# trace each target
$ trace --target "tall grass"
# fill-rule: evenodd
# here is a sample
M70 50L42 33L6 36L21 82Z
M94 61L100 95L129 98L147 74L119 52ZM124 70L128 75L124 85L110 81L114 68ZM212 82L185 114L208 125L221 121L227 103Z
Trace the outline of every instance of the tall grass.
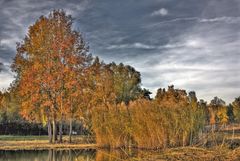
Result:
M140 99L130 103L129 105L121 104L102 106L97 107L93 112L93 129L96 135L96 140L98 145L104 147L116 148L121 147L131 147L151 149L173 147L189 145L197 141L199 132L204 124L204 113L200 108L192 107L190 103L184 105L180 104L174 104L174 106L168 107L164 104L162 104L157 101L153 101L142 99Z

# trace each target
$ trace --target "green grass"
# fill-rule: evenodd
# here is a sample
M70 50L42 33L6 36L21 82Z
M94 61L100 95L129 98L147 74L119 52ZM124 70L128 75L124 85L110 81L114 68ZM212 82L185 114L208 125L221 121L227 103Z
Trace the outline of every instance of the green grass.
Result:
M72 137L72 143L69 143L68 139L70 138L67 135L63 136L63 143L56 142L58 143L54 144L49 144L48 140L48 136L28 136L8 135L0 135L0 150L28 150L47 149L52 149L56 148L61 149L81 149L96 148L94 137L76 135Z
M0 135L0 141L48 141L48 136L46 135L36 136L30 135L26 136L14 135ZM90 136L78 135L73 135L72 137L72 141L76 143L85 143L83 144L88 143L88 144L91 143L95 143L95 138ZM69 138L68 135L64 135L63 137L63 141L67 143Z
M48 140L48 136L25 136L9 135L0 135L0 141L25 141L40 140Z

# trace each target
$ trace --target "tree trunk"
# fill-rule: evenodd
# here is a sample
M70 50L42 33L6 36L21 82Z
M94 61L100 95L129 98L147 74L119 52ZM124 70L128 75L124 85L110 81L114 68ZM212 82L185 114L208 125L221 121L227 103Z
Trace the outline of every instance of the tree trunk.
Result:
M69 129L69 141L71 144L72 140L72 118L70 118Z
M62 131L63 125L63 114L61 111L61 116L59 126L59 142L62 143L62 137L63 129ZM63 110L63 104L62 99L63 101L62 93L61 91L61 103L60 108L62 112Z
M55 142L59 141L58 140L58 133L57 122L55 121L56 126L55 131Z
M59 142L62 143L62 139L63 127L63 123L62 118L59 124Z
M48 131L49 143L52 143L52 129L51 122L52 121L48 120Z
M52 128L53 134L53 143L55 143L57 139L56 136L56 130L57 132L56 127L56 120L54 118L52 121L53 130Z

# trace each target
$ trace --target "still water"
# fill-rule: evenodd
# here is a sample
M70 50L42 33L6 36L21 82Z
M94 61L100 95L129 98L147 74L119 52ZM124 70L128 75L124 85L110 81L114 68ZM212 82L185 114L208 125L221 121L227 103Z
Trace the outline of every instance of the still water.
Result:
M94 150L34 150L36 151L29 150L25 151L0 151L0 161L94 161L96 157L96 151Z
M133 151L129 152L123 151L115 151L109 152L111 151L95 150L34 150L29 150L25 151L0 151L0 161L110 161L129 160L134 160L139 157L139 153Z

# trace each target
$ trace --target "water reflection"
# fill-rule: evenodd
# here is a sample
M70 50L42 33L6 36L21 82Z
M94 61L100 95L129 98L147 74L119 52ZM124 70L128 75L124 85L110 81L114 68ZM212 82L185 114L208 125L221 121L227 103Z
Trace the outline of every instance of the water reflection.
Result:
M27 150L29 151L0 151L0 161L95 161L96 155L96 151L94 150L41 150L31 151Z
M0 161L117 161L121 160L128 161L137 160L145 158L149 159L156 160L156 158L154 158L153 152L149 151L148 152L144 151L124 150L114 150L110 151L100 150L75 150L71 149L73 150L50 150L22 151L0 151Z

